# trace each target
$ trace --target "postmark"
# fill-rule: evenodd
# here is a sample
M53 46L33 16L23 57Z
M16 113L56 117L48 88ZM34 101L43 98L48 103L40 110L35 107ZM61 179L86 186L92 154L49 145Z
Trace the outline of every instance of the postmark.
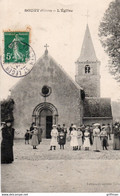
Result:
M34 51L30 45L29 44L29 32L4 32L4 54L2 60L2 67L7 74L14 77L21 77L25 76L30 73L36 61L36 56Z

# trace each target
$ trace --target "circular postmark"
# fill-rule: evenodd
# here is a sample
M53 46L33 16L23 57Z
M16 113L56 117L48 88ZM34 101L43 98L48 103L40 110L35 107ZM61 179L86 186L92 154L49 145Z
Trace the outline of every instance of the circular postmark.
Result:
M34 65L36 61L36 56L34 51L32 47L28 44L24 42L20 41L20 42L15 40L13 44L10 43L7 47L12 47L12 53L7 52L9 53L4 54L1 63L1 65L4 71L9 75L13 77L17 77L18 78L23 77L30 73L33 68Z

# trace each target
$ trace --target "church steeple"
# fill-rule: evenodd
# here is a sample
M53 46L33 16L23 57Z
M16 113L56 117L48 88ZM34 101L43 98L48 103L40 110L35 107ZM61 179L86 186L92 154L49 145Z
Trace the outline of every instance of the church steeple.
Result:
M75 79L78 84L83 88L87 97L100 97L100 61L98 61L93 44L89 28L87 23L84 39L82 46L81 53L76 63L76 74Z
M80 57L79 56L78 61L87 61L85 60L92 61L96 61L97 59L95 51L92 40L88 24L87 24L85 33L83 43L82 45Z

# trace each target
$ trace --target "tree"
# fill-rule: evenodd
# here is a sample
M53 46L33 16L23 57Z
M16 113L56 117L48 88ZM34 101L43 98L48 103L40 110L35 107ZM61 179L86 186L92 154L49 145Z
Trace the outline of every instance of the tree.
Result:
M13 113L14 105L14 100L10 98L9 99L1 101L1 121L4 122L6 120L10 119L14 121Z
M108 65L110 73L111 73L118 82L120 82L120 0L116 0L110 3L108 8L104 14L104 16L101 22L100 21L99 30L99 35L101 43L109 57L109 61Z

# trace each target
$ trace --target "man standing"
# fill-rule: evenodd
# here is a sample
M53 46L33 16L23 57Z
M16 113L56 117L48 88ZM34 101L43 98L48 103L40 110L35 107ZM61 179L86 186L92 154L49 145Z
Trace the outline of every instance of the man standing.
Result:
M38 132L38 141L39 145L41 141L42 143L42 135L43 131L41 125L39 123Z
M111 139L111 128L109 123L106 128L108 138L109 138L110 141Z
M65 144L66 142L67 130L66 126L65 125L64 123L62 129L65 134Z

